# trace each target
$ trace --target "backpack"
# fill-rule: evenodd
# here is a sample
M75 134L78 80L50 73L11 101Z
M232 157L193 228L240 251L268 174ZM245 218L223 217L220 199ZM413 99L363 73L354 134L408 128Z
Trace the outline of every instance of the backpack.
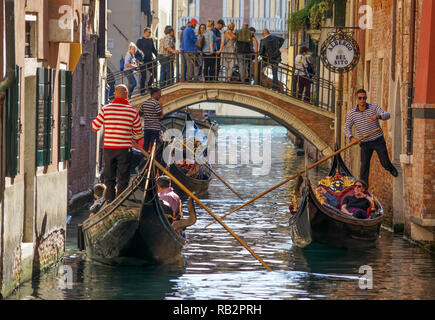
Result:
M231 81L239 81L239 82L241 81L241 77L239 72L239 68L238 65L235 65L233 68L231 76Z
M120 63L120 71L124 71L125 61L125 59L123 58L121 58Z
M311 78L315 75L315 71L313 65L308 61L310 60L306 59L307 65L306 72L309 78Z
M242 28L236 32L236 43L235 45L237 54L238 53L250 53L251 51L251 46L252 34L250 30L246 28Z
M205 40L204 39L204 35L198 35L198 38L196 43L195 44L195 45L199 51L202 51L204 44Z

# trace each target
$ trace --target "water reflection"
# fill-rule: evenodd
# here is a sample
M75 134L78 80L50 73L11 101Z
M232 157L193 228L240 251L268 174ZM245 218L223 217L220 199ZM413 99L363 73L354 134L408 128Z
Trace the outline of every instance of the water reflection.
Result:
M214 219L204 210L197 208L198 222L186 231L187 243L182 254L183 260L181 264L141 268L111 267L85 260L76 250L76 234L75 225L85 218L86 210L75 214L67 231L67 246L64 264L73 270L73 289L67 289L60 287L61 272L54 270L23 286L12 298L19 299L227 299L435 299L435 259L429 253L397 236L383 230L377 247L367 250L341 250L314 243L302 250L292 245L288 223L289 214L288 207L294 182L291 181L253 203L226 217L224 222L275 270L268 273L260 263L217 223L205 228ZM271 149L272 161L272 170L265 175L253 175L251 166L246 164L215 165L215 169L246 201L283 180L305 166L304 158L296 156L296 150L287 138L285 129L278 127L270 127L273 144ZM221 216L245 202L240 200L217 179L213 179L210 185L208 199L202 200L216 215ZM373 271L373 290L363 290L359 288L360 273L359 268L364 265L371 266ZM260 129L264 127L246 126L221 126L220 130ZM313 181L327 173L313 170L309 174ZM239 159L242 151L238 150Z

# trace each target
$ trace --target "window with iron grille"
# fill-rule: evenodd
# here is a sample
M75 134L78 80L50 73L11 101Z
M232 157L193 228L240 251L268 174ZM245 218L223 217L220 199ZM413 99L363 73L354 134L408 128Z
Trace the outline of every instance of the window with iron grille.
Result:
M45 166L50 164L52 160L51 156L52 142L53 114L53 103L54 81L54 75L55 69L38 68L37 73L36 108L37 106L36 115L36 166Z
M72 93L72 71L60 70L59 73L59 140L59 162L70 160L71 138L71 115Z
M6 120L6 126L5 130L6 140L6 162L5 167L6 173L6 177L14 178L18 174L19 170L20 146L21 120L20 115L21 111L20 94L21 68L17 66L16 69L15 80L13 84L6 92L6 108L5 112Z

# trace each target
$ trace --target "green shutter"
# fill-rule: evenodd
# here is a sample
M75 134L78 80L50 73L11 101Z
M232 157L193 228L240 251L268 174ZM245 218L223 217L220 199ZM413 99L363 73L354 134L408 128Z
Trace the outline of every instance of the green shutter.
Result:
M53 99L54 77L54 69L37 68L37 87L36 98L37 112L36 119L37 123L36 128L36 162L37 166L43 166L51 164L52 127L52 123L53 119L52 112Z
M346 26L346 0L335 0L334 13L334 26Z
M59 73L59 161L65 161L70 160L71 138L71 115L72 93L72 72L70 71L60 70Z
M19 156L20 142L19 144L21 125L20 112L21 108L20 99L20 76L21 70L17 65L16 69L15 80L12 86L6 92L6 130L6 164L5 168L7 177L15 177L18 173Z

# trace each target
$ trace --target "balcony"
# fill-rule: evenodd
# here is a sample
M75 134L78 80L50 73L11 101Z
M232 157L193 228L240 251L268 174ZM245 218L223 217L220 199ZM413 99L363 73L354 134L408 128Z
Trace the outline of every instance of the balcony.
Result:
M182 31L181 30L181 27L186 25L190 20L194 18L199 22L199 17L193 16L189 16L187 17L180 17L178 20L178 32Z
M235 25L235 30L241 29L243 22L243 18L237 17L225 17L221 19L225 20L224 21L226 26L228 26L229 23L233 22Z
M288 31L287 20L283 18L258 18L254 17L250 19L250 26L255 28L257 33L261 33L263 29L268 29L271 33L280 34L284 34Z

